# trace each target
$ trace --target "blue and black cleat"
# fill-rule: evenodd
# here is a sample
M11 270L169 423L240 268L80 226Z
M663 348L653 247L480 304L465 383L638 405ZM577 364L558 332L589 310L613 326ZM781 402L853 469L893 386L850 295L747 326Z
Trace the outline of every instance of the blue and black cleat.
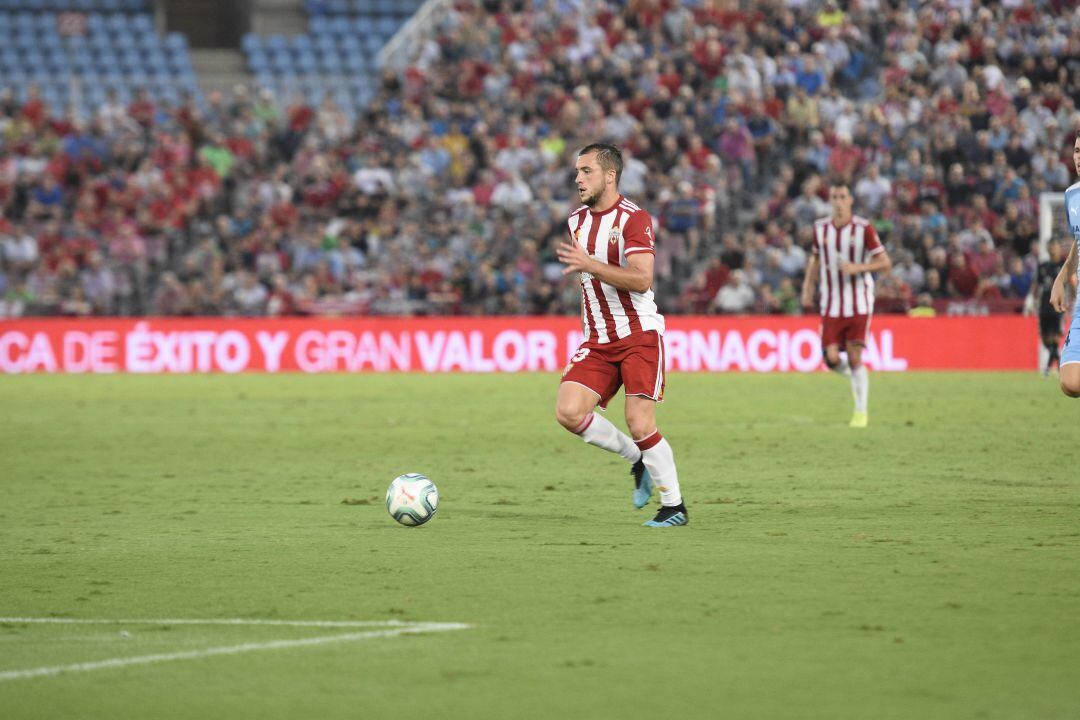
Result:
M633 493L633 503L635 508L640 509L647 505L652 495L653 489L652 477L641 458L632 465L631 474L634 479L635 485Z
M670 527L687 525L689 521L688 512L684 504L682 503L676 506L662 506L655 517L651 520L642 524L647 527Z

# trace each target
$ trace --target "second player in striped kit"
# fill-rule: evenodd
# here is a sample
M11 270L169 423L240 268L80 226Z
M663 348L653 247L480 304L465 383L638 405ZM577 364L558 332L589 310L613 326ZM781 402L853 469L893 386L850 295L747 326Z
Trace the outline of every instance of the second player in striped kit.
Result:
M850 378L855 407L850 426L860 428L868 425L868 374L862 359L873 311L875 292L873 273L891 268L891 261L872 224L867 219L852 214L852 196L847 180L837 179L830 184L829 197L832 210L831 216L817 220L814 225L814 240L811 257L807 265L802 290L802 304L807 307L812 306L815 284L820 288L821 341L826 365L832 370ZM841 346L847 352L846 362L840 355Z

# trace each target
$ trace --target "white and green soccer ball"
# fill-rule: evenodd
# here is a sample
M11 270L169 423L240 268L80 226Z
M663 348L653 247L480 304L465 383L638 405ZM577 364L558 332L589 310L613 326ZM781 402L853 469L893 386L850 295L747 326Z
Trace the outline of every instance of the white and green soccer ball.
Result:
M399 476L392 481L386 495L386 507L391 517L399 523L408 526L416 526L424 524L434 516L438 507L439 499L438 491L434 483L426 476L416 473L408 473Z

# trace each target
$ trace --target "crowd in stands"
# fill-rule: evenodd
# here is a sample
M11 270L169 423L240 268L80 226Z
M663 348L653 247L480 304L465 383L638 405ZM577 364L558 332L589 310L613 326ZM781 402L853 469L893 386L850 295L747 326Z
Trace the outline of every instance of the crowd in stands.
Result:
M1072 0L854 0L850 2L698 0L456 0L442 12L405 70L384 71L376 97L360 115L350 118L329 99L317 104L246 87L162 106L143 92L127 105L110 97L91 117L47 105L35 91L17 98L0 83L0 316L27 315L545 314L579 312L577 281L563 277L553 249L576 202L571 173L576 149L597 139L616 142L626 155L621 191L653 214L657 229L657 291L666 312L800 313L799 291L815 218L828 215L827 185L836 176L850 183L857 213L871 219L894 259L894 268L878 278L879 308L901 310L942 298L1017 299L1027 296L1037 260L1038 196L1071 184L1071 146L1080 126L1080 10Z

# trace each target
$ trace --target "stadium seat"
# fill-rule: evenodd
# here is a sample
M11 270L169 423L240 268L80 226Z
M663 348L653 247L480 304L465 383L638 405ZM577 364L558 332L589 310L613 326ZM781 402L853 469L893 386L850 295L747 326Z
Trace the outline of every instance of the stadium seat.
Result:
M133 15L129 24L133 33L137 35L146 35L154 33L155 29L152 17L148 14Z
M331 19L329 27L332 34L339 36L343 36L348 35L351 31L351 24L349 18L345 16L339 16Z
M169 49L187 51L188 47L187 39L182 33L172 32L165 37L165 44Z

